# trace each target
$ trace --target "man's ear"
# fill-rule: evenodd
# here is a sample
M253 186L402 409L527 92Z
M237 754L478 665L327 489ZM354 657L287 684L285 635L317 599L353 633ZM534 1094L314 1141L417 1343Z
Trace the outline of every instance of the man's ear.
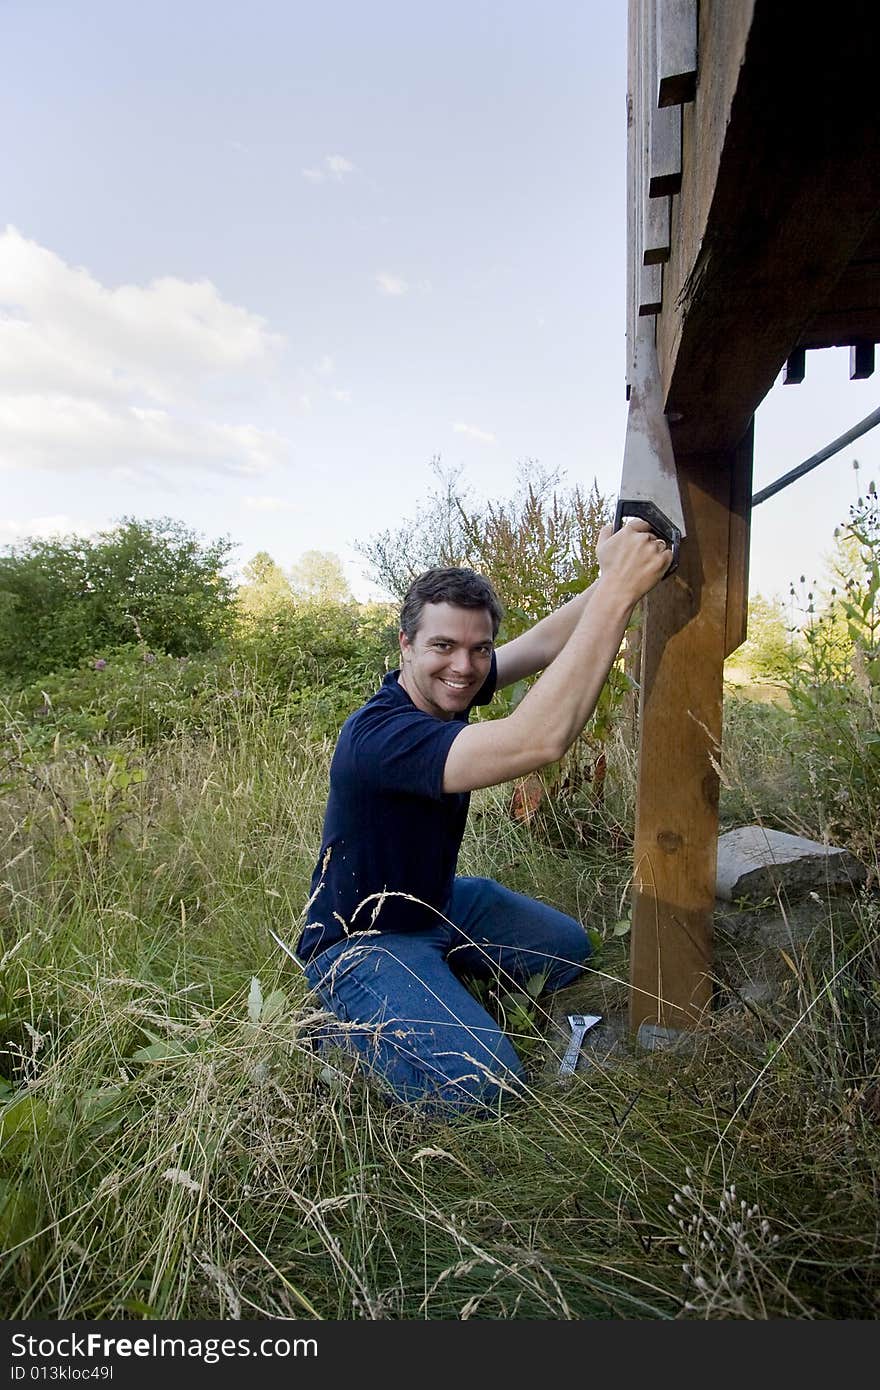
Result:
M403 630L399 630L399 645L402 659L411 647L411 643Z

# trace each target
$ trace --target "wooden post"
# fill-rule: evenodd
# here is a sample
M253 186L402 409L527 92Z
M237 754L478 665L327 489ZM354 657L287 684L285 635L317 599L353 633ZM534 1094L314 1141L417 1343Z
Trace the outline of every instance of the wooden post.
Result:
M751 467L752 430L731 454L676 458L688 537L682 544L678 572L653 590L645 603L640 711L639 769L634 866L630 985L630 1023L634 1032L644 1022L670 1029L696 1028L711 1002L712 938L718 831L718 803L724 659L731 635L729 577L738 591L744 534L737 506L743 471Z

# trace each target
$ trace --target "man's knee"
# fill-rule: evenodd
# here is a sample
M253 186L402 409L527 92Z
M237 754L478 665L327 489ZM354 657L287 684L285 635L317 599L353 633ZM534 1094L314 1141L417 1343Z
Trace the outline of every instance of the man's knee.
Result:
M409 1103L425 1103L428 1108L461 1110L494 1107L506 1097L522 1096L524 1069L515 1049L502 1032L493 1039L457 1038L454 1030L439 1030L440 1037L431 1028L427 1033L411 1024L395 1021L372 1029L355 1029L349 1040L371 1073L382 1078L397 1099Z

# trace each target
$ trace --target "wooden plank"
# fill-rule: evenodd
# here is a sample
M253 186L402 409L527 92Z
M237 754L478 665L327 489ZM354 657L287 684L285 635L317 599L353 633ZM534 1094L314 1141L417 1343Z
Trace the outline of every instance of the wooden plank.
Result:
M650 264L641 268L638 304L638 312L639 316L658 314L662 306L663 283L662 268L661 264Z
M643 250L643 264L647 265L664 263L669 258L671 247L671 198L646 198L644 205Z
M649 197L656 198L678 193L682 183L682 143L681 108L677 106L658 107L653 104L650 109L650 154Z
M809 327L802 332L798 340L798 346L811 350L839 346L843 347L866 341L880 342L880 312L874 308L861 310L852 309L841 313L827 314L817 314L811 319Z
M853 380L860 379L865 379L873 375L875 367L875 355L874 342L862 342L852 344L850 351L849 377Z
M654 589L645 602L630 975L630 1023L634 1032L644 1022L676 1029L697 1027L710 1006L718 819L718 764L721 737L723 672L727 614L732 476L736 459L711 456L677 458L687 530L677 574Z
M658 351L668 413L681 415L680 445L693 454L733 449L794 346L806 346L803 331L823 308L876 217L880 199L880 124L876 117L876 54L880 45L880 5L859 0L838 11L800 9L794 25L788 7L769 0L702 0L700 7L700 80L695 101L683 109L683 185L673 204L672 250L664 269L664 310L658 321ZM803 73L822 74L804 101Z
M752 420L742 440L734 453L732 460L726 620L724 655L729 656L746 640L748 627L750 534L753 482L754 420Z
M628 15L628 42L627 221L628 241L627 382L631 378L638 317L657 314L662 306L663 279L660 267L669 255L671 218L668 198L653 199L648 196L650 145L650 94L653 83L653 57L648 20L653 24L653 0L630 0Z
M784 384L801 384L805 377L806 352L804 348L798 348L789 354L784 366L782 380Z
M643 220L641 205L641 146L642 136L640 101L641 72L639 48L640 8L636 0L630 0L628 11L627 105L627 254L626 381L631 382L633 368L637 322L641 295L641 274L644 263L642 246Z
M656 22L657 26L658 79L656 98L659 107L682 104L694 100L697 80L697 0L657 0Z
M678 107L659 108L656 101L657 79L657 0L642 0L640 37L643 81L642 102L648 137L648 181L647 192L649 198L664 198L677 192L681 185L681 113Z
M638 53L640 68L639 109L644 137L641 197L643 224L642 253L643 264L656 264L666 262L670 252L671 209L669 196L653 197L649 192L651 151L651 110L656 79L656 55L654 39L654 6L657 0L642 0L638 39Z
M801 333L798 346L809 348L852 345L859 341L880 341L880 216L874 221L819 310L815 313Z

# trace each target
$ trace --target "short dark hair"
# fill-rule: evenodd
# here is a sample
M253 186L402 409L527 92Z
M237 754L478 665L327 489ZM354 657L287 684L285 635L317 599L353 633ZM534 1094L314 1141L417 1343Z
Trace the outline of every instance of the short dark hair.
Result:
M400 628L409 641L413 640L417 632L425 605L445 602L455 606L473 609L485 608L491 616L493 639L497 634L504 612L493 585L483 576L468 568L456 567L437 568L428 570L416 578L410 586L403 600L400 618Z

